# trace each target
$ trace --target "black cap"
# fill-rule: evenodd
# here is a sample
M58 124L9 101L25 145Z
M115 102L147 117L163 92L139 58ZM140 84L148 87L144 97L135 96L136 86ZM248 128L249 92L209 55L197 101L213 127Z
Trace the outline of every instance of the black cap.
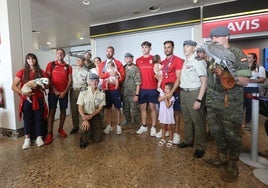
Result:
M185 42L184 40L183 46L188 45L192 46L196 46L198 44L194 41L190 40L186 40Z
M99 76L97 74L93 73L91 73L89 77L90 80L99 79Z
M213 36L217 37L230 35L230 31L228 27L220 26L212 29L211 30L210 34L211 38Z
M128 57L133 58L134 56L130 53L126 53L124 57Z
M205 53L205 49L200 47L201 48L197 48L197 52L201 52Z

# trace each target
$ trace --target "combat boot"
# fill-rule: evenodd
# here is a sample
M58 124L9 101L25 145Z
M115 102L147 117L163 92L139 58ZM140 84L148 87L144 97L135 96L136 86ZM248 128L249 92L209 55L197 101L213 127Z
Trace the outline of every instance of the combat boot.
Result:
M212 167L216 167L216 168L227 165L228 163L227 164L227 159L226 154L225 154L220 153L215 156L215 157L207 159L204 160L204 164L207 166Z
M239 162L235 161L230 161L230 162L224 169L221 173L221 179L227 182L233 182L237 180L238 178L239 172L237 164Z

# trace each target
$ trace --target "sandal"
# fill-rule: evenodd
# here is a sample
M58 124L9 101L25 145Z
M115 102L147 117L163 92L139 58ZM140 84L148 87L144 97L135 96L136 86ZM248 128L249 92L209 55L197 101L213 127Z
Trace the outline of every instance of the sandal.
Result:
M161 139L158 144L160 146L162 146L167 142L163 139Z
M173 144L172 140L169 140L166 145L166 147L170 148L170 146L171 148Z

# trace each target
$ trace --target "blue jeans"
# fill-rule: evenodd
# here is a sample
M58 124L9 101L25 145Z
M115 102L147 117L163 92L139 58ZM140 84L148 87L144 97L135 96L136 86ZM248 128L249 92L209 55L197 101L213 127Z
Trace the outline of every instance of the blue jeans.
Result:
M43 116L44 108L43 100L38 98L39 108L38 110L33 110L32 107L32 103L31 103L27 100L24 101L23 107L23 111L24 129L24 134L27 135L36 136L40 136L42 135L41 131L41 127L44 126L44 120Z

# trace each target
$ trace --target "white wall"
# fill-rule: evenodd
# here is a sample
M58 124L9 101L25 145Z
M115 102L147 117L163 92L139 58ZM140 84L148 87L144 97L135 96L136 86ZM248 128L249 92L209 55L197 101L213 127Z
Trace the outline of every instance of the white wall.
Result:
M182 49L182 45L185 40L193 40L193 26L188 26L186 27L181 27L165 29L161 29L150 31L127 34L118 35L114 36L97 38L92 40L91 44L92 48L92 53L96 56L100 56L104 60L106 59L105 54L106 48L109 46L113 46L115 49L115 53L114 57L118 59L123 63L125 52L129 52L133 54L135 59L142 55L141 46L142 41L148 41L152 43L152 49L151 54L159 54L163 60L165 56L163 48L164 46L163 43L167 40L171 40L175 43L175 47L174 54L184 58Z
M11 90L13 78L16 72L23 67L24 63L24 58L27 53L31 51L32 47L32 36L31 27L32 29L31 20L30 1L28 0L23 1L17 0L1 0L0 3L0 33L1 37L0 50L0 84L4 90L5 108L0 108L0 127L15 130L19 129L23 126L22 122L18 120L18 107L19 99L18 95Z

